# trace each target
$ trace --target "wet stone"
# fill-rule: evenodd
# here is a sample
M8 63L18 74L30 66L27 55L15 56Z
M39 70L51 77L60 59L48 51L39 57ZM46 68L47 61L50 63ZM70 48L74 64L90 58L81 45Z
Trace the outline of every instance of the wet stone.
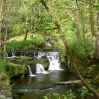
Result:
M6 96L2 95L0 95L0 99L6 99Z

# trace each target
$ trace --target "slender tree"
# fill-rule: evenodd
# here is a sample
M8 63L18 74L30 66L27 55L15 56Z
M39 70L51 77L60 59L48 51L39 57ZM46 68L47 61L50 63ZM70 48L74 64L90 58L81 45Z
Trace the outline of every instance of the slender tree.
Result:
M70 56L70 60L72 64L72 65L74 68L77 74L81 80L82 82L86 87L86 89L87 87L89 91L90 90L97 98L98 99L99 99L99 94L96 90L89 86L80 73L78 68L77 67L76 61L75 61L73 56L72 53L72 52L69 47L67 43L67 41L62 31L62 29L61 29L59 24L58 23L58 22L54 17L52 13L44 0L41 0L41 2L49 14L57 28L60 34L62 40L67 50L67 54Z
M3 0L0 0L0 57L1 55L1 47L2 41L1 38L2 40L1 33L2 21L2 10L3 4Z
M4 46L3 44L4 48L4 67L6 64L6 45L7 41L8 29L8 23L6 19L5 21L6 28L5 32L4 41Z
M73 12L74 16L73 16L75 19L76 32L76 34L79 44L81 44L82 40L80 33L81 33L81 22L80 13L80 9L77 2L75 1L72 2L73 5L72 5L74 9L72 12ZM75 10L75 11L74 12L74 10Z
M97 47L96 51L98 56L99 56L99 10L98 8L97 15L97 33L98 31L97 36L97 46L96 49ZM98 1L98 6L99 4L99 0Z
M90 24L92 36L95 37L96 33L95 35L94 25L93 12L92 7L93 9L93 1L91 0L89 0L89 5L90 17Z
M93 53L96 53L97 45L96 47L97 42L96 35L94 28L94 22L93 9L93 2L95 1L89 0L89 5L90 17L90 25L91 33L93 40L93 44L94 48Z
M8 24L9 26L8 22L9 18L8 16L10 16L10 6L11 8L9 0L5 0L5 9L6 13L4 17L4 22L3 23L5 26L5 30L4 37L3 46L4 50L3 48L4 54L4 67L6 64L6 48L7 40L8 36L7 38L8 34Z

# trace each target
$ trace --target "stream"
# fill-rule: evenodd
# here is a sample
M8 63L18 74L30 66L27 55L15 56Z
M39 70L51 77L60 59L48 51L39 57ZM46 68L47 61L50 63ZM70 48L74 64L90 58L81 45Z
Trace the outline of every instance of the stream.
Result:
M22 53L14 52L14 54L11 54L7 53L7 58L10 59L14 57L19 56L23 57L26 56L33 57L37 60L38 59L37 63L30 65L28 63L27 68L29 72L29 74L24 78L20 78L12 80L13 84L14 84L13 89L13 95L12 93L13 99L44 99L44 95L45 96L48 94L58 93L59 95L66 94L70 89L74 92L77 97L76 99L81 99L79 90L81 89L81 86L77 84L61 84L58 82L63 82L75 80L78 80L77 76L73 73L68 70L66 65L62 65L60 61L59 51L52 51L54 52L48 51L43 52L41 51L37 51L39 52L29 53ZM39 60L43 60L44 57L48 59L49 63L49 64L46 70L43 65L39 61ZM31 69L34 67L35 67L35 70ZM51 97L51 99L54 99L54 97Z
M16 94L17 98L14 99L45 99L43 97L48 94L55 93L64 94L71 89L76 93L74 94L78 94L79 93L78 88L79 90L80 86L76 86L72 84L73 85L67 85L63 84L63 85L57 83L59 82L68 81L77 79L75 75L72 73L68 71L60 71L54 70L56 71L48 71L49 73L45 74L41 74L41 73L35 75L37 76L27 76L26 78L22 79L14 80L14 82L16 82L15 86L13 87L13 91L17 93ZM79 99L78 97L77 99ZM19 95L19 98L18 97Z

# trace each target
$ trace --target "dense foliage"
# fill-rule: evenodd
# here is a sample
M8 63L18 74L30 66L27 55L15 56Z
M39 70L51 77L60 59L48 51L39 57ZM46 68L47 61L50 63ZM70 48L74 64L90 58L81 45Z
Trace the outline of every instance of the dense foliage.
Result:
M2 72L6 73L4 65L5 66L10 68L9 64L6 64L6 52L9 51L14 51L25 50L23 51L31 50L35 50L41 48L43 48L45 41L50 42L53 46L54 48L59 50L61 58L61 62L66 63L66 57L68 54L68 67L75 72L71 65L72 65L72 63L62 40L59 34L58 29L55 25L49 14L47 12L40 0L1 0L0 3L0 54L4 52L4 55L3 60L0 55L0 72ZM99 43L98 45L99 39L99 0L48 0L44 0L48 6L52 13L54 17L58 22L70 49L71 49L74 58L77 63L82 75L86 77L90 77L91 79L90 83L91 82L93 82L98 85L99 78L99 74L97 70L99 67ZM1 76L0 79L2 78Z

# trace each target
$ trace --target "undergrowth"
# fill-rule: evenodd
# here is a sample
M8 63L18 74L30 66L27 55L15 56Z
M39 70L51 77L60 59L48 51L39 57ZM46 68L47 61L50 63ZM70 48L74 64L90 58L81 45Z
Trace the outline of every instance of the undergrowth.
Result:
M0 87L3 83L4 84L8 85L9 83L9 79L6 73L6 70L5 69L3 60L0 58Z
M4 63L2 59L0 59L0 72L5 72L5 70Z
M7 74L9 77L10 78L16 76L20 75L18 74L25 75L23 74L27 72L27 71L26 67L24 65L20 64L16 64L12 62L7 62L6 66L6 70Z
M85 90L83 87L77 90L79 94L80 92L80 95L78 96L75 94L76 93L71 90L72 89L68 90L65 94L54 93L50 93L45 96L44 95L44 99L94 99L94 95L91 93L85 88Z

